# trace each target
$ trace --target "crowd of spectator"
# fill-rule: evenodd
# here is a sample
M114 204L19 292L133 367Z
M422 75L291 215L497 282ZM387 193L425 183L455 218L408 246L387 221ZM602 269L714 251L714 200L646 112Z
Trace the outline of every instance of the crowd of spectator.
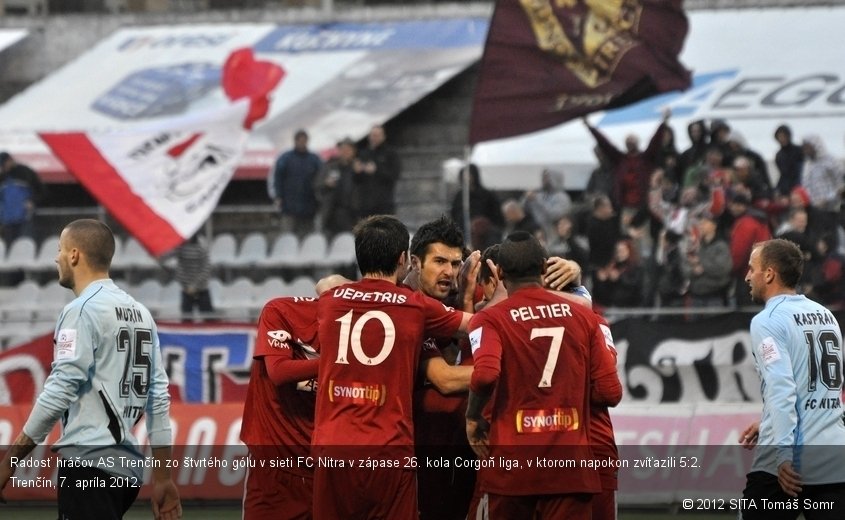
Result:
M459 188L451 203L450 216L464 230L463 175L468 174L470 247L483 250L514 231L526 231L538 237L550 253L577 261L583 269L585 283L593 290L596 304L605 307L723 308L753 305L744 278L753 243L779 236L796 242L804 253L807 267L800 286L803 293L834 309L845 304L845 286L842 273L845 245L840 208L845 182L842 163L828 154L820 137L809 134L796 143L788 126L777 126L773 135L780 147L772 161L778 170L775 183L764 158L749 146L741 134L725 120L694 121L687 126L690 146L678 150L668 111L643 150L635 134L626 136L623 150L616 147L600 130L583 121L595 140L596 165L584 191L575 197L564 189L564 172L544 169L540 185L519 196L501 200L496 192L485 188L478 166L471 164L460 172ZM398 155L386 142L384 127L376 125L360 145L349 138L342 139L328 160L309 150L306 130L295 132L292 149L282 152L268 173L268 194L280 213L282 231L292 231L301 238L316 229L330 237L350 230L358 220L374 214L396 214L395 187L402 171ZM44 189L36 174L4 152L0 157L0 225L8 245L15 237L31 235L33 210Z
M773 135L780 147L772 161L778 171L774 183L764 156L750 148L740 132L725 120L697 121L688 124L689 148L677 149L668 110L644 150L635 134L627 135L624 150L618 149L600 130L585 123L596 140L596 164L584 192L573 200L562 188L563 173L550 170L543 171L541 188L526 191L523 197L499 201L493 192L483 187L479 170L474 164L469 167L473 247L482 247L515 230L529 231L539 237L550 253L579 261L597 304L604 307L720 308L753 306L744 278L753 244L776 236L796 241L803 252L806 266L800 288L804 294L833 309L845 305L845 286L842 269L845 258L845 234L840 207L845 186L845 171L841 162L828 154L820 137L808 134L795 143L789 126L777 126ZM457 193L450 209L457 220L462 213L462 193Z
M294 136L294 146L280 155L268 173L268 195L281 215L281 231L296 233L301 238L317 228L331 237L338 233L351 230L357 221L374 214L396 214L395 187L401 173L401 165L398 154L387 144L384 127L377 125L372 127L365 142L360 147L349 137L337 143L335 154L326 161L308 148L309 136L305 130L298 130Z

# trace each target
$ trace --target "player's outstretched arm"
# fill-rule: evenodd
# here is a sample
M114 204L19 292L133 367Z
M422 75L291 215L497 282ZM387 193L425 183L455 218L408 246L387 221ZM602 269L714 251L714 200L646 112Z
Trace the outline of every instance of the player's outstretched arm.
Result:
M473 366L464 366L460 365L456 366L449 365L442 357L434 357L422 361L420 366L425 376L435 387L441 394L450 394L460 392L468 391L473 369Z
M152 448L153 456L157 462L153 472L153 488L151 502L155 520L175 520L182 517L182 509L179 494L175 484L172 479L168 462L171 458L171 448L167 446Z

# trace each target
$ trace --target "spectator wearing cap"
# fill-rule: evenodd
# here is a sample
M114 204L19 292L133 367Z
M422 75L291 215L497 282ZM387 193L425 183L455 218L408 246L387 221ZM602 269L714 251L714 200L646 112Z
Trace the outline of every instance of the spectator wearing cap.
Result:
M766 162L759 153L749 148L746 140L742 134L736 130L732 130L727 137L727 145L734 158L732 163L735 169L737 159L744 158L748 161L750 170L752 175L760 185L760 190L765 192L765 198L768 198L772 189L772 184L768 169Z
M281 228L283 232L293 232L301 237L314 230L314 221L318 207L315 189L317 177L322 167L322 160L308 149L309 135L303 130L298 130L294 135L294 147L279 156L268 176L268 193L281 215Z
M802 148L792 142L792 133L790 127L786 125L780 125L776 130L774 136L780 147L775 157L775 162L779 172L779 178L775 188L776 195L782 197L788 197L793 188L800 185L802 180L801 177L804 161L804 156Z
M27 166L19 163L7 152L0 152L0 225L3 240L8 244L20 237L25 236L34 238L35 234L34 225L34 217L37 204L42 200L44 193L44 187L36 172Z
M564 173L549 169L544 169L541 176L541 188L537 190L530 190L523 195L522 204L533 219L543 230L546 237L550 238L556 234L556 222L563 216L572 210L572 202L570 196L564 189Z
M718 220L711 212L703 212L697 222L698 241L696 246L688 254L687 258L690 283L689 288L693 307L718 307L725 306L727 302L727 295L731 280L732 263L728 243L718 233Z
M323 230L330 237L345 231L351 231L356 222L359 211L357 204L359 197L356 193L354 163L356 155L356 143L348 137L337 143L337 155L326 162L320 173L317 183L317 194L321 209Z
M734 218L734 222L730 234L730 254L732 262L732 275L734 279L736 304L740 307L753 305L748 287L744 279L748 268L748 263L754 244L770 239L771 235L766 216L758 210L751 207L750 197L747 193L739 191L732 194L728 206L729 211Z

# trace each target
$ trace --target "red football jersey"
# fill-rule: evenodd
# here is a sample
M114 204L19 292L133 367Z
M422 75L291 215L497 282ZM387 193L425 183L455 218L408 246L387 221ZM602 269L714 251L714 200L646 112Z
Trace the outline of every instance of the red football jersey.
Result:
M274 456L280 458L294 457L294 463L289 472L310 474L313 470L297 467L295 456L310 456L310 444L313 431L316 390L314 379L277 385L269 377L267 367L271 357L279 357L291 363L303 364L316 357L317 301L313 298L276 298L265 305L260 316L250 377L244 408L240 439L248 446L260 446L261 456Z
M594 457L599 460L612 460L617 461L619 457L610 414L607 406L599 405L593 405L591 409L590 436ZM609 326L604 317L597 315L600 328L604 336L605 342L604 354L609 357L607 363L612 363L615 367L617 359L617 353ZM618 472L617 468L601 466L600 473L603 489L618 489Z
M315 431L312 442L314 446L333 447L347 446L390 447L391 456L413 456L414 433L412 415L412 396L425 336L451 336L459 329L463 314L445 306L441 302L385 280L364 279L357 282L338 287L322 295L318 301L319 334L321 349Z
M478 393L495 384L491 411L490 450L493 461L489 467L482 467L483 491L504 495L525 495L600 492L599 472L583 465L581 461L593 458L589 436L591 389L591 378L607 377L611 373L615 376L615 365L608 365L606 356L598 354L598 348L605 349L604 338L595 315L589 308L574 304L539 287L526 287L517 290L496 305L484 309L472 318L470 337L475 365L471 385L472 391ZM506 460L517 461L519 469L507 469ZM618 396L605 396L609 401Z

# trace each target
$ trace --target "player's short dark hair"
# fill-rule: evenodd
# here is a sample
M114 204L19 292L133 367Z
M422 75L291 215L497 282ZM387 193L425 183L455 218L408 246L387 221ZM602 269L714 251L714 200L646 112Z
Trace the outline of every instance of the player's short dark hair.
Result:
M763 269L772 267L779 277L784 286L793 289L797 287L803 272L804 262L803 255L798 245L790 240L782 239L773 239L757 245L760 247L760 262Z
M395 217L388 215L373 215L359 222L354 229L356 258L361 274L376 274L389 275L395 273L398 266L397 262L399 257L408 252L409 233L404 224Z
M102 271L108 271L115 252L115 238L110 228L103 222L93 219L78 219L68 224L65 228L68 238L72 245L80 250L86 257L90 266L94 269Z
M545 250L538 240L532 234L522 231L510 234L500 246L498 256L498 265L501 269L503 279L513 281L535 279L543 274L546 260L548 256Z
M478 283L486 283L492 278L493 273L487 262L489 258L494 264L498 264L498 257L500 246L500 244L495 244L486 248L481 257L478 278Z
M428 251L429 245L436 243L441 243L448 247L459 248L463 251L464 243L463 233L453 220L449 217L443 215L437 219L426 223L421 226L414 235L411 241L410 248L410 253L418 257L422 263Z

